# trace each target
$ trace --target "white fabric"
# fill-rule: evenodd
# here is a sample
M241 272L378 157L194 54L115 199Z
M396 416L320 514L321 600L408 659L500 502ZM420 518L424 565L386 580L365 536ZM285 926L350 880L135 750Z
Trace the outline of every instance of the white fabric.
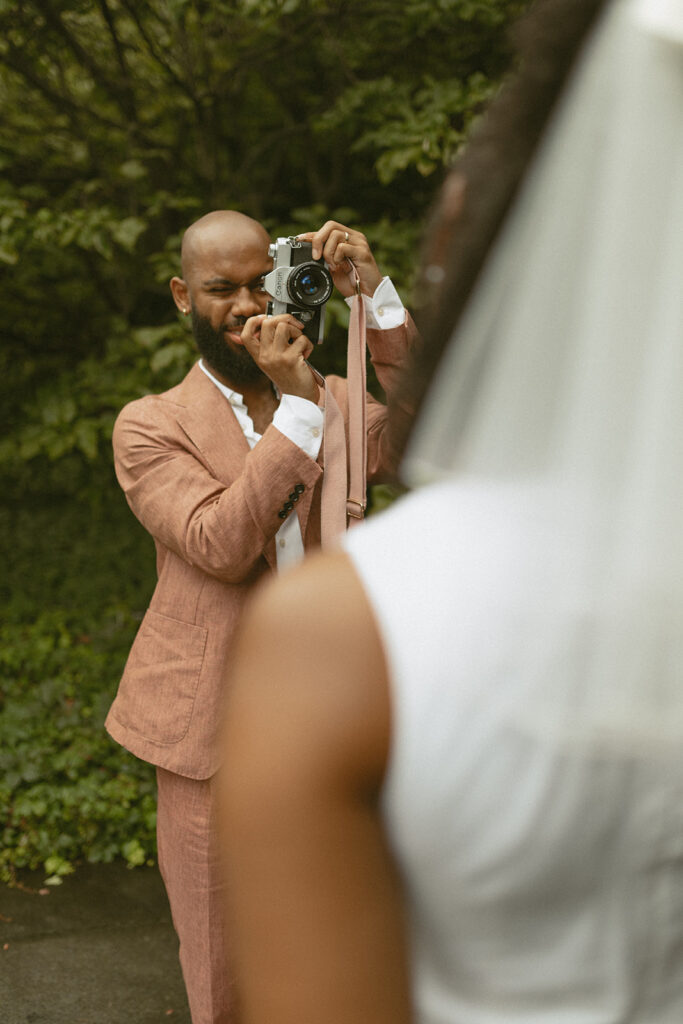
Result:
M315 460L319 453L323 432L323 410L308 400L289 395L283 395L273 418L273 425ZM304 544L298 515L291 513L276 533L276 562L279 571L302 560L304 556ZM246 439L251 449L263 436L256 431L241 394L228 387L215 377L200 359L199 366L230 403Z
M289 394L283 394L272 421L273 425L315 461L319 453L323 435L324 409L309 400Z
M371 328L386 330L401 326L405 323L406 311L395 287L389 277L385 276L377 287L372 297L363 293L362 297L366 314L366 327ZM345 300L350 309L354 297L348 297Z
M383 796L388 833L408 890L416 1024L681 1024L683 1007L683 743L664 729L656 745L627 747L579 740L574 728L587 695L582 663L605 613L595 595L582 593L572 579L570 555L558 536L557 510L532 484L448 480L420 490L343 538L374 611L387 654L392 700L392 747ZM546 661L548 638L537 613L540 605L565 626L564 642L552 663ZM540 663L546 665L543 729L537 728L539 692L535 672ZM662 651L663 661L682 652Z
M343 539L375 611L387 656L392 700L392 747L385 791L386 822L409 891L417 1024L679 1024L683 1019L683 198L683 47L678 31L683 0L613 0L593 33L432 387L405 466L412 482L436 481Z
M645 29L660 35L665 38L683 43L683 4L678 0L637 0L635 15Z
M683 737L683 690L675 643L683 616L682 534L683 473L683 48L676 36L650 32L642 20L643 0L614 0L595 31L536 162L462 322L456 341L440 367L405 467L412 482L457 472L462 479L525 482L536 487L558 511L558 539L567 549L566 583L601 618L598 637L582 635L578 616L572 647L561 612L539 601L536 614L547 643L533 667L539 691L538 728L543 728L545 677L580 661L588 695L575 730L581 733L587 721L612 742L652 741L662 730Z

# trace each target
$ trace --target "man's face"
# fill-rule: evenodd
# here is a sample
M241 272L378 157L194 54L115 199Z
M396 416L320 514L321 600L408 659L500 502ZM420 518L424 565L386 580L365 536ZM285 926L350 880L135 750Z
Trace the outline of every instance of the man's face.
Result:
M237 388L261 378L262 372L241 342L241 328L249 317L265 312L268 296L263 287L263 277L272 267L272 261L267 252L267 246L260 238L251 236L243 240L233 239L203 246L196 258L189 283L192 306L192 329L198 349L211 368Z

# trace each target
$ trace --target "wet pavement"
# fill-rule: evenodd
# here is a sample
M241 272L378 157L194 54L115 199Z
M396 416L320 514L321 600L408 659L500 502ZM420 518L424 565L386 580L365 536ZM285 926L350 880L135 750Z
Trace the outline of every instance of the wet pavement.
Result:
M129 869L122 863L107 865L84 865L46 895L38 894L43 887L43 875L22 876L22 880L32 892L0 886L0 1024L174 1024L191 1024L177 954L178 946L163 885L156 868Z

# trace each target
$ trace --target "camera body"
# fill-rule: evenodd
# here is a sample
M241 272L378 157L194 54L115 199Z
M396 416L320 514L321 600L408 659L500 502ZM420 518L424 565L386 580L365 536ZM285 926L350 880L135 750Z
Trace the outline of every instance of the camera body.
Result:
M315 343L322 342L324 323L324 306L332 294L333 280L322 258L317 260L312 259L312 243L291 237L279 238L269 248L269 255L274 259L274 267L265 277L264 288L272 297L266 310L269 315L290 313L304 324L304 334Z

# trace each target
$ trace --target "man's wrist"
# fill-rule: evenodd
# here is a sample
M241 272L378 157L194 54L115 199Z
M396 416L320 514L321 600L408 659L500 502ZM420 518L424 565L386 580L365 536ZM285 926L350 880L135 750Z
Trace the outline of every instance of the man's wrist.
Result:
M300 381L283 381L280 383L273 381L275 387L278 394L283 396L288 395L317 405L319 401L319 386L312 373L310 373L310 379L304 382Z

